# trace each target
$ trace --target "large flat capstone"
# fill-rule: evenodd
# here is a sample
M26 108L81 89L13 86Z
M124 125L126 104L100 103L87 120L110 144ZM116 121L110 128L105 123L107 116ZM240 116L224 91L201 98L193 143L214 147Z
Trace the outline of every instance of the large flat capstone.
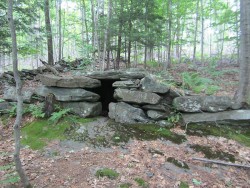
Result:
M47 75L41 74L36 77L42 82L43 85L48 86L60 87L67 88L94 88L99 87L101 86L101 82L98 80L83 76L69 76L61 77L53 75Z
M137 91L133 91L125 89L116 89L114 93L114 98L118 100L119 101L129 102L139 104L158 104L161 99L162 98L158 95L154 93L146 92Z
M51 87L41 86L37 88L36 89L35 93L40 96L45 97L49 94L51 93L54 94L57 101L86 101L93 102L98 101L100 97L98 94L82 89L75 89L63 88Z
M220 112L214 113L202 113L186 114L182 114L183 120L185 124L191 123L200 124L212 124L210 123L216 124L214 123L221 125L236 125L243 126L241 125L250 126L250 110L233 110L231 111Z
M185 96L181 97L178 97L174 99L173 104L177 110L184 112L203 112L201 111L208 112L217 112L224 111L228 109L231 109L234 105L234 101L229 98L230 97L224 96Z
M91 78L105 80L112 80L129 79L141 79L145 77L145 73L141 72L133 71L121 71L109 70L111 71L97 72L90 72L85 75Z
M109 106L109 114L108 114L110 118L115 120L116 122L123 123L136 123L141 122L145 123L148 122L148 119L142 109L134 107L128 104L123 102L118 102L120 103L110 103Z

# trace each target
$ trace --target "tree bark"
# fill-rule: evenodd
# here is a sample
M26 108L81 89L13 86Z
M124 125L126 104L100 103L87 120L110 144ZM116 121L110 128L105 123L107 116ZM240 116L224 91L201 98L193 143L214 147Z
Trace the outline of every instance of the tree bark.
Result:
M194 37L194 41L193 54L193 60L195 63L196 55L196 46L197 38L198 26L199 12L199 0L197 0L196 13L195 29Z
M241 34L240 39L241 37L240 50L240 76L239 89L237 94L237 98L238 102L249 107L250 105L250 1L248 0L241 0L240 3L240 24Z
M44 0L44 5L45 21L46 31L47 39L48 61L49 65L53 65L54 64L53 51L53 46L52 33L50 21L49 3L49 0Z
M203 10L204 12L203 7L203 0L201 0L200 4L201 2L201 10L200 8L201 12L201 58L202 66L204 66L204 19Z
M16 35L16 31L13 16L13 0L8 0L8 17L9 27L11 32L12 44L12 49L13 67L13 71L16 84L17 102L17 114L14 125L14 134L15 144L14 159L16 170L18 173L20 177L22 183L25 188L29 188L32 187L22 167L21 161L20 158L20 127L22 120L23 103L22 94L22 85L20 77L18 71L17 47Z
M172 0L169 0L168 5L168 20L169 18L168 23L168 56L167 63L164 68L164 70L165 70L170 67L171 63L171 47L172 43L171 39L172 33L171 35L172 29L172 11L171 13L172 5Z
M103 54L102 65L102 71L104 71L105 67L105 61L106 51L107 51L107 54L109 54L109 50L108 51L106 50L107 48L107 47L109 48L109 35L108 37L109 33L110 21L112 6L112 0L109 0L108 7L108 11L107 26L105 31L104 44ZM109 62L109 59L108 60Z
M59 63L61 61L62 57L62 52L61 54L62 47L62 43L61 45L62 41L62 37L61 26L61 0L59 0L59 14L58 12L59 16L59 29L58 27L59 31L58 30L59 34L59 52L58 56L60 57L58 57Z

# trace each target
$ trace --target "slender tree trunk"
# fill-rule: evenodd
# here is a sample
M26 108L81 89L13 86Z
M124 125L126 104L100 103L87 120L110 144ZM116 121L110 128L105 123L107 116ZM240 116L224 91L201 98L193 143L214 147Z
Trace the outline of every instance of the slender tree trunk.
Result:
M172 11L171 13L172 5L172 0L169 0L168 5L168 56L166 64L164 67L164 71L165 70L171 66L171 51L172 39L171 41L172 33Z
M91 0L91 11L92 25L92 45L94 49L95 43L95 35L94 37L95 33L95 22L94 24L95 20L95 16L94 5L94 0Z
M62 51L61 53L62 47L62 38L61 23L61 0L59 0L59 61L61 61L62 55Z
M132 23L131 18L132 4L132 0L130 0L130 7L128 7L129 11L129 28L128 30L129 34L128 49L128 68L132 67L131 66L131 55L132 41L131 37L133 36L131 35L132 29Z
M118 39L117 53L116 64L115 69L119 69L119 65L121 57L121 53L122 37L122 30L123 20L122 22L123 18L122 20L123 12L124 0L120 0L120 8L119 23Z
M48 58L48 62L51 66L52 65L54 64L53 49L53 45L52 34L50 20L49 4L49 0L44 0L44 4L45 20L46 32L47 38Z
M239 17L237 11L236 13L236 37L237 37L236 41L237 55L237 64L239 64L240 60L240 43L239 39L240 41L239 36ZM235 0L236 6L238 9L238 0Z
M88 27L88 26L86 14L86 9L85 0L82 0L82 23L84 21L85 29L86 37L86 41L88 45L89 42Z
M107 52L107 54L109 54L109 50L107 51L106 49L107 47L109 48L109 35L108 37L109 33L110 21L112 6L112 0L109 0L108 3L108 11L107 26L105 31L104 44L103 54L102 65L102 71L104 71L105 67L105 58L106 50ZM108 58L107 60L109 61Z
M62 41L61 39L62 43L62 47L60 48L62 48L61 55L62 59L64 56L64 43L65 29L65 11L63 11L63 24L62 37Z
M122 24L120 20L119 27L118 40L117 53L116 64L115 69L119 69L119 66L121 54L121 49L122 35L121 37L122 33Z
M193 54L193 60L195 63L196 55L196 48L197 38L198 26L199 12L199 0L197 0L196 13L195 29L194 37L194 41Z
M203 11L204 13L203 8L203 0L201 0L200 4L201 2L201 10L200 8L201 12L201 58L202 66L204 66L204 62L205 64L204 59L204 18Z
M17 50L16 31L13 16L13 0L8 0L8 17L9 27L11 32L12 44L12 49L13 67L13 71L16 84L17 102L17 114L14 125L14 134L15 144L14 159L16 170L18 173L21 179L22 183L25 188L29 188L32 187L22 167L21 161L20 158L20 127L22 120L23 103L22 94L22 85L20 77L18 71L18 65Z
M240 59L241 57L240 66L240 81L238 93L236 97L237 97L238 102L249 107L250 107L250 1L248 0L241 0L240 3L240 20L241 18L240 25L241 30Z
M144 67L146 70L147 64L147 46L145 44L144 51Z

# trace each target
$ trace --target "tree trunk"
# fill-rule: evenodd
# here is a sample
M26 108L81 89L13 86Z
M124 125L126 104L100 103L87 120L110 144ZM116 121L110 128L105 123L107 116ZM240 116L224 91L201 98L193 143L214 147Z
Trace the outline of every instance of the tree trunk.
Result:
M195 63L196 55L196 46L197 38L198 26L199 12L199 0L197 0L196 13L195 29L194 37L194 41L193 54L193 60Z
M89 42L88 27L88 26L86 14L86 9L85 0L82 0L82 17L84 18L82 18L84 21L85 27L86 39L87 45Z
M108 52L106 53L109 54L109 50L108 51L105 49L107 49L107 47L109 48L109 35L108 37L109 33L110 21L111 14L112 4L112 0L109 0L108 5L108 11L107 26L105 31L104 44L103 54L102 65L102 71L104 71L105 67L105 57L106 51ZM106 60L109 61L109 59Z
M201 58L202 66L204 66L204 22L203 7L203 0L201 0L200 4L201 2L201 10L200 8L201 12Z
M241 36L240 59L241 57L240 66L240 81L238 93L237 98L238 102L244 105L250 106L250 1L248 0L241 0L240 3L240 20Z
M45 20L46 32L47 38L48 58L48 62L51 66L52 65L54 64L53 51L53 47L52 34L50 20L49 4L49 0L44 0L44 4Z
M171 44L172 46L171 42L172 43L171 39L172 33L171 34L172 30L172 11L171 13L172 5L172 0L169 0L168 5L168 56L166 64L164 67L164 70L168 70L166 69L169 68L171 64Z
M11 32L12 44L12 49L13 67L13 71L16 84L17 102L17 114L14 125L14 134L15 144L14 159L16 170L18 173L20 177L22 183L25 188L27 188L32 187L22 167L21 161L20 158L20 127L22 120L23 105L22 92L22 85L18 70L17 48L16 33L15 26L13 16L13 0L8 0L8 17L9 27Z
M128 38L129 36L128 43L128 61L127 65L129 65L126 67L130 68L131 66L131 55L132 41L131 37L133 36L131 35L132 29L132 23L131 18L132 6L132 2L133 4L132 0L130 0L130 6L127 7L127 8L129 11L129 23L128 36L129 34Z
M122 30L123 20L122 15L123 17L123 12L124 0L120 0L120 8L119 23L118 39L117 53L116 62L116 64L115 69L119 69L119 65L121 58L121 53L122 37Z
M62 52L61 54L62 47L62 43L61 45L62 41L62 37L61 24L61 0L59 0L59 56L58 54L59 58L58 57L59 62L60 62L62 58Z

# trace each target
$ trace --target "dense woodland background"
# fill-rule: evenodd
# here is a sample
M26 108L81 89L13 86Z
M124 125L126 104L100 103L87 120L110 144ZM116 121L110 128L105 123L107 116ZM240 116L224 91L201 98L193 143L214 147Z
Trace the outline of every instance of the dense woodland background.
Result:
M43 59L52 64L62 59L69 61L78 58L84 58L82 65L93 64L93 68L102 70L112 68L118 69L121 66L134 67L141 63L145 66L163 67L165 70L173 64L182 63L191 63L197 66L209 65L210 66L222 65L222 63L238 63L239 55L239 33L240 28L239 19L239 4L238 0L139 0L62 0L23 0L14 2L14 15L17 31L17 38L19 57L19 69L26 68L35 68L40 65L39 58ZM7 18L7 1L1 1L0 4L0 71L13 69L10 55L11 51L11 41ZM49 56L47 54L49 48Z

